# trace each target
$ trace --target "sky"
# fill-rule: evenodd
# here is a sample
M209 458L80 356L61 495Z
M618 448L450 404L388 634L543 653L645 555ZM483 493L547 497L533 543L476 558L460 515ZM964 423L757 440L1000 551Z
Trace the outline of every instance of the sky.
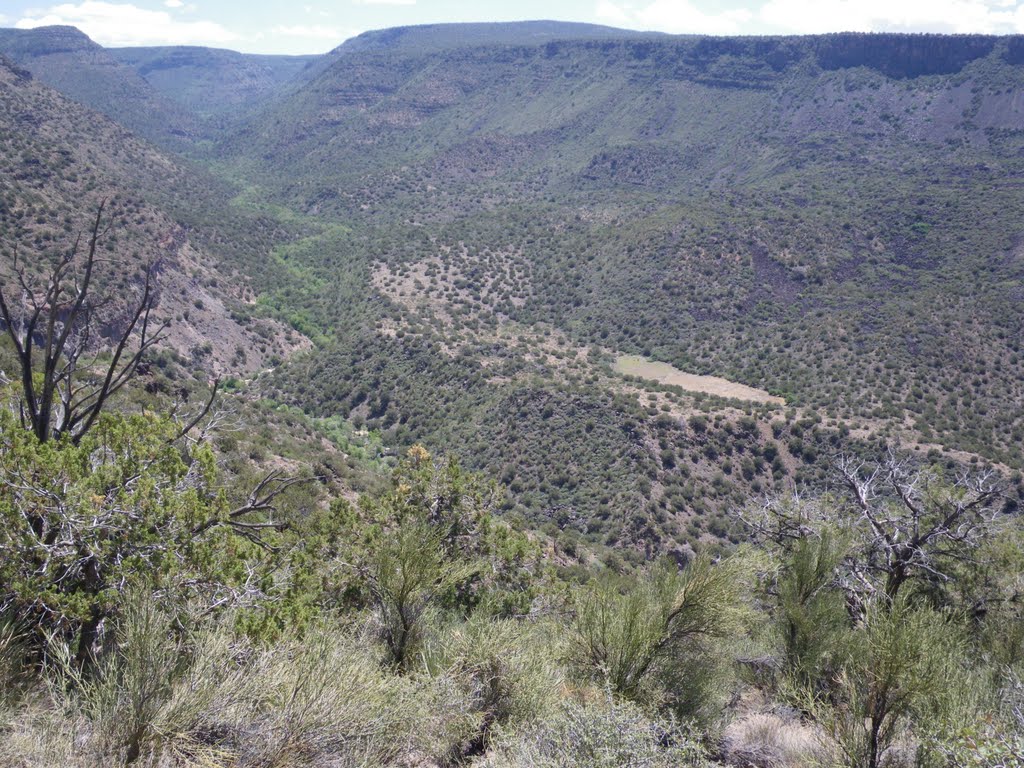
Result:
M203 45L256 53L295 54L327 52L348 38L367 30L426 23L544 19L584 22L671 33L730 35L759 34L803 34L846 31L881 31L967 33L1024 33L1024 0L292 0L131 0L89 0L51 4L37 0L0 0L0 25L26 28L54 24L75 25L103 46L172 45Z

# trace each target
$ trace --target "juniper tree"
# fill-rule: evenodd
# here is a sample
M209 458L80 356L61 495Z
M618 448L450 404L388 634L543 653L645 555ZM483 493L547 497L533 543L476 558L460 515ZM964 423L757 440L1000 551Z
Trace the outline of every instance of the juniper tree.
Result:
M273 470L258 481L243 502L232 506L218 485L215 458L202 430L197 438L182 440L207 417L219 389L216 381L199 412L182 420L152 414L129 416L110 410L111 399L137 377L145 354L164 338L165 324L152 320L156 294L149 268L138 296L126 302L96 291L97 250L114 223L101 202L90 226L60 255L41 284L33 280L30 268L15 256L12 267L17 292L0 286L0 314L19 365L15 383L0 379L0 397L8 395L14 407L0 410L0 612L29 627L38 644L51 634L77 639L79 663L89 659L104 622L116 609L121 592L131 583L145 582L160 590L174 584L203 595L211 605L233 602L260 591L261 572L252 554L273 550L286 523L273 518L281 494L301 480ZM100 339L99 327L121 327L110 339Z

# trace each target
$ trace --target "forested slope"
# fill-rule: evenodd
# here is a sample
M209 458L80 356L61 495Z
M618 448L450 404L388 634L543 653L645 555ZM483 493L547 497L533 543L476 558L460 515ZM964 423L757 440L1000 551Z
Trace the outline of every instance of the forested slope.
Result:
M325 336L324 352L286 373L277 395L321 415L356 414L402 441L415 438L441 443L461 424L488 445L514 445L516 427L493 425L518 421L506 404L526 397L539 405L548 396L513 392L532 376L563 382L567 364L546 359L545 342L575 362L584 398L598 396L601 360L639 352L693 373L712 374L766 390L794 407L787 420L839 420L857 437L884 435L1015 466L1020 460L1021 351L1019 146L1024 117L1017 95L1023 75L1017 38L866 35L758 39L650 38L531 40L525 32L519 42L431 46L398 32L349 41L323 73L222 144L247 202L281 204L332 232L289 251L290 264L315 278L275 300L303 327L315 324ZM656 407L635 436L625 430L603 456L611 467L635 450L650 455L653 501L662 485L688 482L660 462ZM597 508L578 494L537 486L525 505L535 513L574 503L588 520ZM788 439L793 451L783 450L785 468L827 455L831 438ZM543 455L548 463L587 452L587 443L572 437ZM528 465L511 446L503 458L511 476ZM632 419L619 403L605 423Z
M722 513L746 496L800 481L822 483L827 458L840 447L896 440L948 462L992 461L1008 472L1022 460L1020 238L1021 44L1017 38L874 35L736 39L658 36L540 22L395 29L364 34L315 61L257 59L198 49L92 52L133 78L146 69L153 96L209 119L211 99L247 105L242 126L208 119L218 194L179 197L178 215L216 232L231 265L249 278L255 302L233 308L236 316L285 322L316 345L256 386L260 395L301 408L328 432L340 424L396 451L417 441L458 447L467 462L500 478L510 493L506 508L595 543L629 543L638 551L730 535ZM624 379L614 362L629 353L761 390L757 402L723 402L716 387L689 393L656 382ZM265 226L277 235L247 244Z

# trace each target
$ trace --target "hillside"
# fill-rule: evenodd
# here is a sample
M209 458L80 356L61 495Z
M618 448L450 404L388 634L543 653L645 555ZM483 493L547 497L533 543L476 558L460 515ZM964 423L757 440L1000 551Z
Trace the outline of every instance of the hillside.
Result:
M1024 120L1017 94L1024 77L1017 38L867 35L750 39L676 38L543 41L425 48L395 33L393 45L345 44L331 66L223 144L247 205L283 205L332 232L288 251L289 264L311 276L300 291L270 291L300 327L317 327L325 352L284 372L274 395L322 415L354 415L385 431L385 441L466 444L465 457L519 487L518 503L542 519L568 507L585 530L609 508L652 506L652 513L705 521L705 507L725 508L765 475L719 471L723 458L713 449L706 469L659 455L706 448L684 421L708 403L624 400L613 395L636 391L604 367L620 354L641 354L690 373L717 376L785 398L789 423L822 421L827 430L808 444L782 430L782 474L828 455L840 433L888 439L1017 467L1022 459L1021 258L1020 138ZM597 424L619 424L595 447L577 428L580 412L593 412ZM559 466L571 455L564 482L530 477L530 466ZM655 422L662 406L683 418L683 432L661 433ZM761 443L740 459L765 467ZM608 467L648 481L609 480ZM787 421L769 408L759 422Z
M123 408L142 411L171 409L194 415L207 395L212 378L221 378L220 394L214 412L221 427L215 444L227 485L260 470L315 468L335 494L376 486L382 449L379 442L337 427L330 432L300 415L244 394L245 382L312 346L308 338L265 312L254 287L256 280L284 282L286 272L267 255L297 234L278 222L238 210L229 204L230 190L208 174L135 137L119 125L57 93L0 56L0 279L8 296L12 295L14 256L38 280L91 224L98 205L105 199L108 233L101 241L93 291L102 318L95 346L100 353L126 324L128 307L139 299L147 267L154 269L156 297L153 324L169 322L164 341L145 365ZM5 335L0 342L0 380L5 387L16 364Z
M106 199L115 226L104 247L116 262L102 270L109 289L131 292L139 286L141 270L152 264L158 272L158 315L171 321L169 345L200 372L246 374L265 368L271 357L282 358L305 342L271 320L249 323L238 311L255 299L248 281L238 270L238 251L269 250L275 239L284 236L274 225L224 211L218 214L223 192L211 178L132 136L124 128L71 101L35 80L30 73L0 59L0 250L8 257L16 251L38 273L55 254L69 248L75 234L85 229L100 202ZM194 214L193 207L206 209L207 222L218 218L216 229ZM4 276L10 278L10 262L5 259Z
M454 445L467 464L499 478L509 493L505 507L571 542L623 546L635 554L735 537L725 513L751 495L824 480L830 455L895 440L942 461L1020 466L1024 441L1020 227L1023 199L1014 180L1021 170L1023 47L1018 38L875 35L727 39L635 34L598 27L540 23L403 28L365 33L314 62L246 57L197 48L101 52L194 117L216 123L210 102L248 104L236 129L222 123L212 166L233 190L212 204L182 197L179 209L206 223L253 215L280 228L283 238L254 250L236 243L231 262L249 278L256 301L236 315L285 323L316 345L255 385L254 393L301 409L328 433L364 434L394 453L420 440L433 449Z
M149 141L174 151L196 153L198 143L218 138L225 127L238 121L245 112L268 99L302 75L309 65L325 56L267 56L242 54L224 50L184 46L156 48L104 49L74 27L43 27L29 30L0 29L0 52L47 84L75 100L102 113Z
M846 35L794 38L671 37L549 22L404 28L365 33L320 58L270 59L196 48L105 51L74 30L1 31L0 130L0 370L0 766L290 768L327 765L426 768L1007 768L1024 762L1024 38ZM166 320L168 337L150 350L141 337ZM95 273L81 267L81 248L98 252Z
M138 73L117 61L109 52L75 28L54 26L28 30L0 29L0 54L32 73L34 77L80 103L106 115L139 136L180 148L195 140L199 133L199 123L196 117L160 94Z

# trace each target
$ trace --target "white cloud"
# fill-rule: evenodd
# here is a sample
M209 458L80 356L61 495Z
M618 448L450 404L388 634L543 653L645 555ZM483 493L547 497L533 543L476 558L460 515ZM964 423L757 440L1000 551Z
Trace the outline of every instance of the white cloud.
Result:
M1024 8L1015 0L874 0L768 0L760 9L759 16L764 23L781 31L804 33L844 31L925 31L959 33L1003 33L1024 31Z
M622 27L629 26L632 22L629 14L624 10L609 0L600 0L596 9L596 15L603 21L609 24Z
M199 45L221 45L237 40L238 36L217 23L208 21L178 21L167 12L143 9L130 4L112 3L95 0L87 0L77 4L68 3L54 6L44 11L30 11L14 25L23 29L52 25L71 25L77 27L94 40L105 46L176 45L192 44Z
M340 44L349 34L335 28L319 25L297 25L293 26L278 26L273 28L270 34L291 37L297 37L321 40L333 40Z
M417 0L352 0L353 4L358 5L380 5L403 6L411 6L416 4Z
M805 34L845 31L900 31L995 34L1024 32L1024 3L1020 0L761 0L749 3L748 8L717 9L707 0L598 0L595 12L599 19L615 26L675 33L724 34L762 33Z
M742 33L745 27L755 16L747 9L735 9L707 12L688 0L654 0L638 7L621 4L608 0L600 0L595 11L599 18L616 26L681 34L702 34L725 35Z
M184 5L183 0L165 0L164 4L166 7L174 9L183 7Z

